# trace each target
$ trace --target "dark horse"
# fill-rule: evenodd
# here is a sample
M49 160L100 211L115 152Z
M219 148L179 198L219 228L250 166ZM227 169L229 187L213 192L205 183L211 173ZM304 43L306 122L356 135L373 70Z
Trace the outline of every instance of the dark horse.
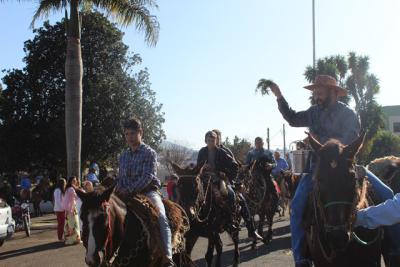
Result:
M82 201L81 214L81 218L83 223L82 236L83 243L86 249L85 261L88 266L138 266L155 267L162 266L162 262L165 260L157 218L157 213L155 208L149 200L145 196L138 195L130 201L127 204L113 193L114 188L113 186L107 189L94 192L86 193L76 190ZM194 266L189 257L186 256L184 245L184 235L188 228L188 220L182 209L177 205L168 201L164 203L166 207L167 215L171 222L172 240L174 256L174 260L178 266ZM102 260L100 257L100 252L102 252Z
M199 236L208 238L208 247L205 257L208 267L212 267L213 253L215 247L217 254L215 267L220 267L223 243L220 237L220 233L227 231L234 243L234 253L233 266L238 266L239 262L238 231L240 214L240 207L236 198L235 203L235 209L233 212L223 195L224 185L220 180L216 179L208 174L203 174L199 167L182 169L178 165L171 163L176 173L179 177L178 186L179 202L185 210L189 217L190 221L190 229L186 235L186 251L190 254Z
M254 161L250 168L246 167L241 167L236 180L241 181L244 185L244 190L243 194L248 201L253 218L258 213L259 219L257 229L258 233L263 237L263 243L268 244L272 239L273 230L272 232L273 218L278 204L277 199L272 198L273 190L273 184L271 174L272 166L269 161L268 157L263 156ZM265 219L266 219L268 227L267 233L264 235L263 228ZM253 249L256 244L256 239L253 242Z
M353 142L346 147L336 140L331 140L322 145L309 134L310 144L315 153L317 160L313 179L315 183L314 188L309 198L309 202L305 214L306 238L310 255L316 267L320 266L325 267L357 267L380 266L382 229L370 230L353 226L357 209L368 207L370 199L367 190L367 182L365 177L356 177L354 167L354 159L363 142L364 133Z

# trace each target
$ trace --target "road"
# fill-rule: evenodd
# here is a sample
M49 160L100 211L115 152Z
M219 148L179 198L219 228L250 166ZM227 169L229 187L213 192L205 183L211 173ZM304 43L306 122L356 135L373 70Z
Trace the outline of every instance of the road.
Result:
M62 243L57 241L55 227L55 217L52 215L47 215L33 220L33 228L31 237L27 238L23 232L16 233L12 240L8 240L0 249L0 267L16 266L23 267L37 266L68 267L72 266L76 267L85 266L84 261L85 248L81 245L71 246L66 246ZM290 233L288 223L288 218L285 217L281 219L277 219L274 225L274 236L272 242L267 246L259 242L256 250L252 250L247 235L247 230L243 229L240 233L240 244L241 262L240 266L247 267L266 267L270 266L279 267L293 267L292 256L290 249ZM199 267L205 266L204 255L206 251L207 243L206 239L199 239L192 254L193 259ZM223 244L223 267L231 266L233 256L233 245L228 235L222 234Z

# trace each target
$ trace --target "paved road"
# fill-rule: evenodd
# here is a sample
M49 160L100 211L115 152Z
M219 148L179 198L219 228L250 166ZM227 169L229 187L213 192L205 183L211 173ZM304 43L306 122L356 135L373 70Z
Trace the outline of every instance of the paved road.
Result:
M83 245L69 246L64 246L64 244L57 241L55 227L55 219L53 215L48 215L34 220L34 229L30 238L26 238L23 232L16 233L12 240L8 240L0 249L0 266L17 266L21 267L36 266L69 267L73 266L80 267L84 267L84 255L85 251ZM274 236L270 245L266 246L262 244L258 244L256 251L251 249L246 230L241 231L240 236L241 266L246 267L266 267L270 266L279 267L293 267L292 258L290 248L290 236L288 222L288 218L277 220L274 226ZM203 258L206 251L207 243L205 239L199 239L193 251L192 256L198 266L201 267L205 266L205 262ZM225 234L222 235L224 245L223 250L223 266L231 266L233 255L233 244L229 237Z

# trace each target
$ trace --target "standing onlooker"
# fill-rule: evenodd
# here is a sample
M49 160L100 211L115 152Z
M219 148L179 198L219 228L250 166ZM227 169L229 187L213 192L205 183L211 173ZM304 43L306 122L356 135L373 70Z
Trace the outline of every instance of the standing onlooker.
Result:
M96 174L96 170L92 165L89 169L89 172L87 176L87 181L90 181L95 187L98 183L99 185L99 180Z
M85 181L83 184L83 190L86 192L93 192L94 190L94 188L92 182L88 181Z
M171 200L172 200L173 195L172 191L173 185L172 176L166 176L167 184L166 188L168 196L168 199Z
M172 181L171 190L171 195L170 200L176 202L178 202L178 190L177 186L178 180L178 176L175 174L174 174L170 177L171 183Z
M64 230L65 240L65 245L80 244L80 230L78 214L76 202L78 198L74 188L78 186L77 177L73 176L68 179L65 195L64 202L64 206L66 214L66 221Z
M54 211L57 217L57 229L58 239L59 241L63 241L64 228L65 222L65 210L63 205L66 188L66 180L62 178L60 178L57 184L57 186L55 190L53 195Z
M289 170L287 169L289 168L288 164L285 159L281 158L280 153L277 151L274 152L274 157L276 164L276 168L275 166L272 170L272 174L275 178L281 175L281 171Z

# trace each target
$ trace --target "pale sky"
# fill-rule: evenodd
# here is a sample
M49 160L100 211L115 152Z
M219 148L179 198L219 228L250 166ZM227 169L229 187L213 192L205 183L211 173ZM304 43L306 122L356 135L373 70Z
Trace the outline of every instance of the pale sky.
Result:
M142 34L136 32L133 27L121 28L125 33L124 41L132 51L140 53L143 59L143 67L148 67L153 90L157 92L157 100L164 105L166 122L164 126L168 140L175 141L197 148L203 146L204 135L207 130L217 128L232 139L234 135L252 140L257 136L265 137L268 126L270 130L272 148L283 147L281 131L283 120L273 96L262 96L254 91L259 78L272 79L279 84L290 105L297 110L307 109L309 92L301 87L307 84L303 75L306 66L312 64L312 47L311 0L288 1L256 0L244 1L236 0L202 1L164 0L159 2L160 9L155 12L161 25L160 40L155 48L145 46ZM400 59L400 0L377 0L316 0L316 48L317 58L338 54L345 55L351 51L370 57L370 70L380 79L381 91L377 101L382 105L399 105L398 66ZM22 68L23 42L33 36L29 24L37 3L9 1L0 5L0 31L2 38L0 45L0 69ZM286 123L287 143L303 138L305 129L291 128ZM60 18L61 14L56 14L50 18L52 22ZM38 20L37 27L43 23Z

